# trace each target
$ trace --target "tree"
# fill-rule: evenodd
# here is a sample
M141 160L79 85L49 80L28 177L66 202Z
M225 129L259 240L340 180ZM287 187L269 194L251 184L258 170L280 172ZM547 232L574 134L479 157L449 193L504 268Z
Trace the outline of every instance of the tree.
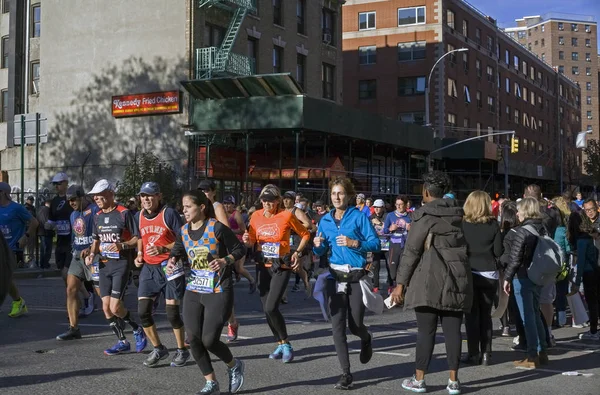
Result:
M585 156L584 166L586 173L590 175L594 181L594 185L600 185L600 144L598 140L590 140L587 142L587 146L584 150Z
M121 201L125 201L138 193L143 182L153 181L159 184L163 198L164 203L171 204L175 203L180 196L181 192L181 184L176 172L168 163L163 161L157 156L151 152L146 152L135 156L128 164L125 169L123 179L117 182L117 198Z

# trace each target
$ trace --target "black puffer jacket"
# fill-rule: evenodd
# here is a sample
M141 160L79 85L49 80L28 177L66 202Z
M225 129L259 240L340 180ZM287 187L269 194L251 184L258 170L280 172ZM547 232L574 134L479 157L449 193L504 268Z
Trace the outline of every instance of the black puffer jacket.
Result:
M406 285L405 307L409 308L424 307L430 307L445 311L470 311L472 303L472 276L467 253L467 244L461 229L463 211L453 199L437 199L416 210L413 214L413 219L397 274L396 283ZM425 250L425 244L429 234L431 234L431 248Z
M542 223L542 219L526 219L520 226L513 228L510 232L514 234L511 237L512 243L508 262L505 273L505 280L512 281L514 277L523 278L527 278L527 270L532 262L533 256L537 242L537 236L525 229L524 225L531 225L537 230L540 235L547 235L545 226Z

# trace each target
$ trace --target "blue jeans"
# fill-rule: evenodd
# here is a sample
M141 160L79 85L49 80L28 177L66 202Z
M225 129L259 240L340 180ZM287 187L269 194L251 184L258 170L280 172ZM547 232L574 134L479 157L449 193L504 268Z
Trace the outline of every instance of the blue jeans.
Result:
M538 356L538 352L545 352L547 348L546 335L540 314L540 292L542 287L535 284L527 278L518 278L514 277L513 282L514 294L524 326L527 343L527 353L529 357L534 357Z
M49 262L51 258L53 245L53 236L40 236L40 268L50 268L50 264Z

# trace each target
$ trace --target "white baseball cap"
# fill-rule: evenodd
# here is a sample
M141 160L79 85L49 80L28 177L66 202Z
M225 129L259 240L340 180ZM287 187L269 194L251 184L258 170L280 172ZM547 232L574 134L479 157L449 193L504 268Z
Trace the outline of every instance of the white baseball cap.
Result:
M113 191L114 193L114 188L112 184L107 180L105 179L101 179L96 183L92 189L88 194L91 195L95 195L105 191Z
M375 207L385 207L385 204L383 200L382 199L379 199L375 200L375 201L373 205Z
M51 182L54 183L58 183L66 181L68 181L68 177L66 173L63 172L59 172L53 177Z

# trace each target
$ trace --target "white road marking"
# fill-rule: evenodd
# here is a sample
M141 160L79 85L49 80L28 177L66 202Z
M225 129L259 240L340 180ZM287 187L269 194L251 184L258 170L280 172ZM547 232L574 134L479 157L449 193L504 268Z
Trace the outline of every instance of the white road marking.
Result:
M522 367L516 367L515 369L521 370L525 370L538 371L550 373L559 374L561 375L567 371L554 370L550 369L539 368L535 369L530 369ZM594 375L593 373L581 373L580 371L579 376L588 377L590 377Z
M380 351L375 351L374 349L373 353L376 354L388 355L395 356L408 357L412 355L410 354L403 353L399 353ZM349 349L349 352L352 353L358 353L361 351L357 349Z
M253 337L239 336L236 338L243 340L248 340L253 339ZM228 335L224 334L221 334L222 337L226 337Z

